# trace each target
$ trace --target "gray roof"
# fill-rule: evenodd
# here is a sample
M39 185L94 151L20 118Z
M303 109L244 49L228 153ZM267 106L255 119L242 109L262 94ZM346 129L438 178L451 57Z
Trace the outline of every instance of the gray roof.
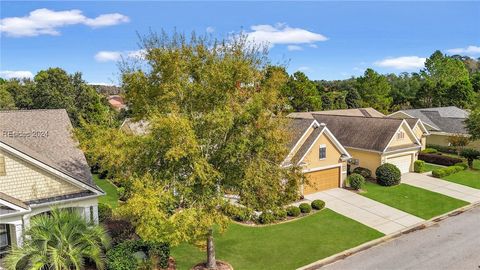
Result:
M418 109L400 110L403 112L415 118L419 118L426 124L432 127L437 130L449 133L467 133L464 122L468 116L469 112L454 106L449 107L427 108Z
M291 137L287 145L289 149L292 149L300 139L314 121L314 119L294 118L290 118L288 119L289 121L287 127L291 136Z
M0 111L0 141L33 158L86 184L98 190L100 190L93 182L89 166L83 153L78 147L78 142L74 140L72 132L73 128L67 113L64 109L50 109L46 110L26 110Z
M342 145L346 147L358 148L383 152L398 129L404 119L352 116L328 115L313 114L313 117L320 123L325 123L328 128Z
M288 115L289 117L302 118L309 118L313 119L313 118L312 114L316 114L339 115L351 116L374 117L385 117L385 115L378 111L372 108L368 107L368 108L343 109L333 110L320 111L304 112L295 112L291 113Z
M292 160L294 163L298 163L302 157L306 154L308 150L322 131L325 128L320 126L315 128L302 145L295 154Z

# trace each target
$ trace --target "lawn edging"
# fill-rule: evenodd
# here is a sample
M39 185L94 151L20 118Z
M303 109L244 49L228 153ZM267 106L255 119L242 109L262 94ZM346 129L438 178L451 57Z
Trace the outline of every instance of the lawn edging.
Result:
M380 244L399 237L402 235L411 233L412 232L430 227L450 217L456 216L465 212L480 205L480 201L476 203L473 203L432 218L423 222L404 229L395 233L378 238L360 245L325 258L319 260L310 264L297 268L297 270L314 270L324 266L346 258L350 256L360 252L371 248Z

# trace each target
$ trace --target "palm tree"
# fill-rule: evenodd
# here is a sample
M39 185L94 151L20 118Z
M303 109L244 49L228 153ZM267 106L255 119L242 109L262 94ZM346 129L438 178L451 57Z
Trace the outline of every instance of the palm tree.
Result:
M84 269L85 261L88 260L96 264L97 269L101 270L105 268L104 259L104 250L109 247L110 239L104 228L98 225L89 224L77 213L73 211L53 209L49 215L42 215L32 218L30 226L25 235L25 240L22 247L14 247L9 253L5 259L4 263L8 270L21 270L25 269L36 270L50 269L55 270L77 270Z

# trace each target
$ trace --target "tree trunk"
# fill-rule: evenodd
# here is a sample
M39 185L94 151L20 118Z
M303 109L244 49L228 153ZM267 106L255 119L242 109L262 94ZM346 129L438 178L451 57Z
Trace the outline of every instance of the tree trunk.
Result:
M207 241L207 268L213 270L217 269L216 259L215 255L215 251L213 235L213 229L210 229L208 234Z

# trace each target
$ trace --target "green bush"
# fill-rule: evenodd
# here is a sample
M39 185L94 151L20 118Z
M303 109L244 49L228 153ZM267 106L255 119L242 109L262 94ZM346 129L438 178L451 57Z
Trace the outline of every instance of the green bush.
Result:
M446 173L444 169L442 168L438 169L436 169L432 171L432 176L436 177L437 178L441 178L446 176Z
M372 175L371 170L370 170L366 168L360 167L356 167L353 171L353 173L359 174L365 178L366 179L371 177Z
M425 169L425 162L421 160L416 160L414 163L414 172L419 173L423 172Z
M258 221L262 224L267 224L272 223L276 221L276 217L275 216L272 212L268 211L264 211L259 217Z
M312 209L313 208L309 205L311 204L305 203L301 203L299 206L300 211L303 213L310 213Z
M292 217L296 217L300 215L301 211L299 207L295 206L290 206L286 208L287 212L287 215Z
M463 168L465 171L468 167L469 166L465 163L458 163L456 164L455 165L455 166L459 166Z
M362 175L355 173L353 173L347 177L347 182L349 183L350 187L356 190L358 190L362 188L365 184L365 179Z
M126 196L126 191L125 187L117 187L117 193L120 200L125 201L127 199Z
M467 159L468 166L471 168L473 168L473 161L476 159L480 159L480 151L474 149L466 148L467 149L463 149L460 153L461 156Z
M440 152L446 153L457 154L457 149L455 147L449 146L436 145L432 144L430 144L426 145L427 148L431 148L436 150Z
M422 149L421 153L430 154L438 153L438 150L433 148L427 148L423 150Z
M313 209L320 210L324 208L325 206L325 202L321 200L315 200L311 202L311 206Z
M253 210L249 208L235 205L230 203L226 203L223 207L222 209L224 213L224 214L237 221L243 222L251 220L253 216Z
M397 185L400 183L401 177L401 173L399 169L394 165L389 163L384 163L376 169L376 171L377 183L383 186L392 186Z
M451 166L443 168L435 169L437 170L432 171L432 175L437 178L441 178L455 173L461 171L465 169L466 168L462 165L460 166L454 165L456 166Z
M158 263L158 267L165 268L168 266L168 260L170 256L170 249L169 244L149 242L141 240L135 240L131 241L126 241L119 244L107 252L106 256L107 268L110 270L125 270L136 269L145 261L134 254L137 252L142 252L150 259L154 257Z
M284 220L287 216L287 210L286 210L283 208L280 208L276 209L272 211L274 216L275 216L275 219L280 220Z
M98 203L98 217L100 222L102 222L112 217L112 213L113 211L110 205L103 203Z

